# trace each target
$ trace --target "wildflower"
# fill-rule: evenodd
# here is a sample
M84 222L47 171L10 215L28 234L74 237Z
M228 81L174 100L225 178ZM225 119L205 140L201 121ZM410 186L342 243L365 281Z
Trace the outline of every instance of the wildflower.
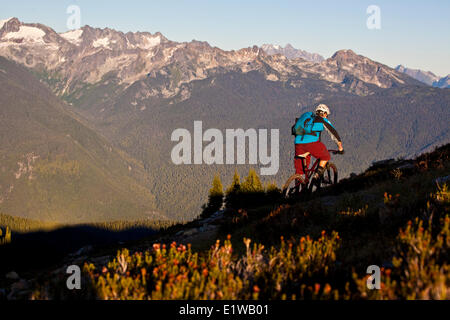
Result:
M228 234L227 236L227 240L230 240L231 238L231 234Z
M261 291L260 290L258 286L256 285L254 285L253 288L253 292L257 293Z
M331 286L327 283L324 288L324 294L329 294L331 291Z
M155 243L154 245L153 243L153 249L155 250L159 250L160 248L160 244Z
M314 291L317 295L320 289L320 284L316 283L314 287Z
M209 274L208 269L204 268L202 272L203 276L206 276L204 277L208 276L208 272Z
M322 230L321 235L324 236L325 236L326 232L325 230Z

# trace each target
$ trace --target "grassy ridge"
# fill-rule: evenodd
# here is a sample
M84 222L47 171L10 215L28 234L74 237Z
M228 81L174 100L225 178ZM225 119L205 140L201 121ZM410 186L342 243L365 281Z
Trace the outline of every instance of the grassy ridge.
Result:
M119 249L114 257L104 264L92 263L88 257L84 266L84 291L76 293L60 290L64 276L54 279L48 284L37 283L32 296L39 299L65 298L136 299L449 299L450 277L448 261L450 249L450 191L448 183L436 183L436 178L450 175L450 144L416 159L412 166L403 167L401 176L397 170L401 162L370 168L360 175L348 180L337 186L339 190L326 190L323 194L300 201L259 206L254 204L236 208L227 208L221 221L218 238L210 239L210 250L193 250L189 243L163 243L156 241L147 249ZM368 277L367 268L370 264L381 268L381 290L369 290L366 285Z

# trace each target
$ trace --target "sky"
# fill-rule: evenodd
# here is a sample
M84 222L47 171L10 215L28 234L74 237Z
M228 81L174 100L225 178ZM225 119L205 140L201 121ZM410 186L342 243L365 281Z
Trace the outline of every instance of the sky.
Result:
M402 64L406 67L430 71L439 76L450 74L450 0L430 0L426 1L406 0L324 0L318 1L306 0L258 0L129 0L125 1L109 0L0 0L0 19L15 17L24 22L31 23L36 22L44 24L59 32L68 31L67 21L71 14L66 13L69 5L77 5L80 9L81 26L86 25L103 28L107 27L125 32L136 31L160 32L170 40L181 42L195 40L206 41L212 45L228 51L268 43L285 46L288 42L296 48L320 54L327 58L337 51L343 49L350 49L369 58L392 67ZM380 8L380 29L369 29L366 22L373 13L367 13L367 9L371 4Z

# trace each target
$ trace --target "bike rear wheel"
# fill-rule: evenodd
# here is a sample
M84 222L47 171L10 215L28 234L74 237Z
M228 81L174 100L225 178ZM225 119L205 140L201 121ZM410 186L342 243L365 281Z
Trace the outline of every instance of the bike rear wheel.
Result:
M286 198L292 198L299 195L302 190L305 186L304 185L304 179L302 174L295 174L288 178L282 189L282 195ZM296 180L299 180L299 185L296 185Z
M337 183L338 179L338 172L337 168L335 164L331 162L328 162L325 169L323 176L319 184L315 179L312 179L311 184L310 182L309 190L312 192L316 192L325 187L330 186Z

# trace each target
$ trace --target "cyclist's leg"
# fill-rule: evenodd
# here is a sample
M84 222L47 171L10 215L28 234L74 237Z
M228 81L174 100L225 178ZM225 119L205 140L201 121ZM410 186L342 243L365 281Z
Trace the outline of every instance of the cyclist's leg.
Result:
M304 164L305 160L303 159L295 159L295 164L296 174L299 174L304 175L305 173L305 169L307 169L309 165L310 156L306 160L306 165ZM295 144L295 155L303 154L307 152L309 151L305 148L305 144ZM298 179L296 179L296 186L298 186L302 182Z
M320 159L319 165L317 169L317 175L314 177L317 178L322 177L327 163L331 158L331 157L326 147L322 142L318 141L319 142L312 143L310 148L310 152L316 159Z

